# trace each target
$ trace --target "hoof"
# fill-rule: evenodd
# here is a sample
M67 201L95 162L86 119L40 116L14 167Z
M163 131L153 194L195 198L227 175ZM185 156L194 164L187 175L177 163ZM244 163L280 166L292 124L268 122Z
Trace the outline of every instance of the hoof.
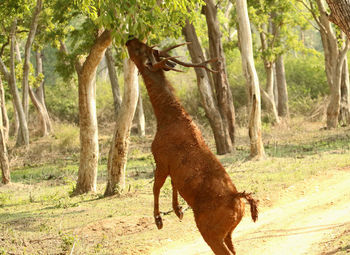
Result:
M175 211L175 213L180 220L184 219L183 218L183 216L184 214L181 206L178 206Z
M155 217L155 223L157 226L157 227L159 230L162 229L163 225L162 219L160 215L156 216Z

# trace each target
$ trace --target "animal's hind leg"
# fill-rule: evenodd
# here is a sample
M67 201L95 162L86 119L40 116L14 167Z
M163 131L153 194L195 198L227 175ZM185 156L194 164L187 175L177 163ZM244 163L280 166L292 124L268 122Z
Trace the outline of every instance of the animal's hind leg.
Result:
M217 234L213 232L205 232L201 231L202 236L206 242L210 247L215 254L216 255L231 255L236 253L234 252L232 253L225 244L223 238L219 236L217 236Z
M154 202L154 216L155 222L159 230L160 229L163 227L162 217L161 219L159 208L159 198L160 190L164 183L168 175L168 173L167 172L163 172L157 167L155 171L155 175L153 188Z
M232 240L232 233L233 231L240 222L243 216L244 212L245 205L241 199L239 199L235 201L234 205L234 209L236 213L236 219L230 230L224 239L224 241L226 245L233 254L236 254Z
M229 249L224 242L224 239L229 231L227 227L227 223L225 221L221 221L216 217L221 215L216 214L212 211L207 213L199 215L195 212L195 218L197 226L203 238L210 247L215 254L216 255L232 255L232 253Z
M171 181L173 193L172 194L172 203L173 209L175 213L180 220L182 220L183 216L183 213L182 208L183 207L179 206L178 201L178 192L173 182L174 181Z
M228 233L224 239L224 241L227 247L234 255L236 254L232 240L232 236L231 236L233 231L232 231Z

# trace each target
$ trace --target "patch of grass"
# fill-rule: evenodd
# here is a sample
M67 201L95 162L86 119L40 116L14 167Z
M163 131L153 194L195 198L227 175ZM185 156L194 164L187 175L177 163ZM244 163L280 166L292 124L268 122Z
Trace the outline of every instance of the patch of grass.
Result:
M80 148L79 131L79 127L74 125L68 124L57 124L54 129L55 137L57 138L57 142L56 145L59 151L63 153L68 152L78 152Z

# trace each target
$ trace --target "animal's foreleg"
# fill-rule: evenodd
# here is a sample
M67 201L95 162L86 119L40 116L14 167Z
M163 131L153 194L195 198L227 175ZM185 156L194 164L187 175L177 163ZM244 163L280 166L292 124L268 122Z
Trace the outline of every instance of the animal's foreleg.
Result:
M180 220L182 220L183 216L183 211L181 206L179 205L178 200L178 192L173 182L174 181L171 181L173 193L172 194L172 203L173 209L175 213Z
M153 189L154 201L154 216L155 222L159 230L160 229L163 227L162 217L161 219L159 208L159 198L160 190L164 183L166 179L167 175L162 172L157 168L155 171L155 176Z

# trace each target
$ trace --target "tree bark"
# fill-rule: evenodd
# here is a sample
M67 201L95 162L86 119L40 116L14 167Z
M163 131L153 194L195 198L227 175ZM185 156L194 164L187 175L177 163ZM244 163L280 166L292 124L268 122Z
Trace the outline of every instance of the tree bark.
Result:
M6 144L8 137L6 137L5 130L4 120L3 117L7 118L6 108L4 107L5 103L4 100L5 100L2 81L0 75L0 92L2 93L0 96L1 103L0 114L0 162L2 173L2 184L6 184L10 183L11 179L9 167L8 155L7 150ZM7 133L8 131L8 125L7 127ZM7 120L7 125L8 123L8 118ZM3 112L5 109L5 113Z
M330 15L328 15L328 19L335 24L338 25L347 36L350 40L350 4L349 0L336 0L338 1L330 0L326 0L331 11Z
M138 81L137 79L137 84L139 92L137 105L135 117L137 125L137 131L138 135L142 137L145 136L145 119L143 107L141 91L140 86Z
M233 148L235 141L235 112L232 95L228 81L225 61L225 57L221 40L221 35L219 22L217 18L217 12L216 7L213 0L205 0L206 4L204 7L204 13L205 13L208 30L209 42L209 50L211 58L219 58L213 65L214 69L219 71L213 75L213 77L219 109L224 125L228 128L231 141Z
M283 118L288 118L289 116L288 97L288 93L286 79L284 65L283 57L284 56L281 55L277 56L277 57L275 65L276 69L276 81L278 92L278 116L282 117Z
M18 112L16 108L16 103L15 105L14 99L12 99L13 109L14 113L13 124L11 128L10 129L9 136L14 136L18 134L19 132L19 128L20 126L19 121Z
M217 154L221 155L228 153L232 151L232 143L228 128L224 124L220 113L219 108L215 99L211 84L210 77L206 70L202 68L195 68L196 75L197 79L197 83L201 98L201 101L213 132L215 141ZM206 60L203 52L198 38L195 29L193 25L186 21L186 24L183 29L183 33L187 42L193 42L187 45L193 63L200 63Z
M124 77L125 81L124 94L121 107L117 119L113 139L109 153L108 164L108 173L107 186L104 195L109 196L113 195L117 192L121 192L125 187L125 172L127 159L127 155L129 143L130 130L138 99L137 69L134 63L129 59L124 61Z
M5 143L7 143L9 136L9 120L7 112L5 98L5 94L3 85L1 77L0 78L0 95L1 105L2 121L3 130L4 138Z
M242 61L242 68L247 81L247 87L249 99L249 126L250 148L250 158L261 159L265 157L265 153L262 140L261 121L261 110L259 82L257 74L254 63L251 31L249 19L248 15L247 4L246 0L236 0L236 8L238 20L239 32L239 41L241 53Z
M83 60L76 63L76 70L78 74L79 100L80 147L80 162L77 183L74 194L80 194L90 192L96 192L97 173L99 149L98 144L97 116L96 113L96 89L95 84L93 81L96 74L97 67L105 53L106 48L112 43L111 31L105 30L102 34L97 37L95 42L91 49L89 54L85 61Z
M112 52L112 48L108 47L105 54L109 77L111 85L114 103L115 117L116 119L122 102L120 94L120 90L118 80L117 74L115 68L115 64Z
M342 71L341 90L341 101L340 106L339 123L341 123L344 125L350 125L350 85L349 78L348 61L346 57L344 60Z
M51 123L50 119L45 103L43 86L44 82L44 80L42 80L40 85L37 89L36 93L35 94L33 90L29 85L29 94L34 106L37 111L39 119L40 127L40 135L43 137L49 135L51 132ZM43 73L42 66L41 52L36 52L36 76L38 76Z
M45 108L46 109L45 99L45 95L44 80L42 80L39 87L35 89L35 93L36 97L39 101ZM41 74L43 74L43 63L42 59L43 57L43 53L39 51L37 51L35 52L36 62L36 76L38 76Z
M36 8L35 9L32 18L29 32L25 47L24 61L23 68L22 88L23 92L22 96L23 110L24 110L26 119L28 120L29 112L29 73L30 63L31 47L34 40L38 24L39 16L40 13L42 8L42 0L37 0Z
M9 163L7 150L5 138L3 130L3 124L2 113L0 113L0 162L2 173L2 183L5 184L6 184L10 183L11 179L9 167ZM1 107L0 111L2 111L2 109ZM0 100L2 101L2 97Z

